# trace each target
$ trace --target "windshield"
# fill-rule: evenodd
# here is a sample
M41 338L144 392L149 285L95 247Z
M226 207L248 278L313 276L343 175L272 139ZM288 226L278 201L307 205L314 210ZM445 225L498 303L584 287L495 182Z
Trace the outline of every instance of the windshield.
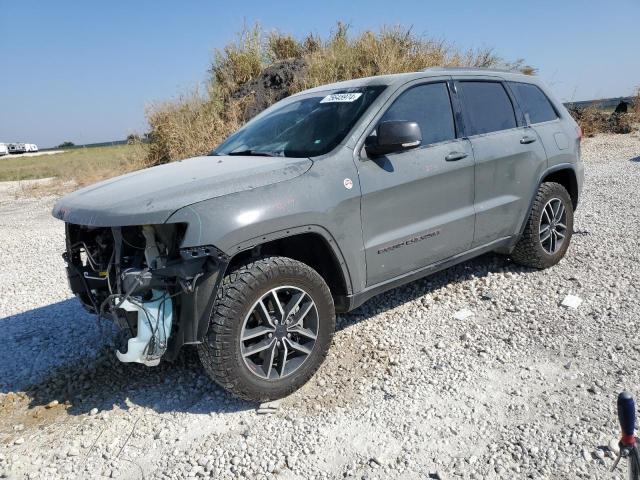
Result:
M384 89L384 85L331 90L316 93L286 104L251 122L231 136L209 155L255 155L297 157L309 157L322 155L328 153L342 141L365 111Z

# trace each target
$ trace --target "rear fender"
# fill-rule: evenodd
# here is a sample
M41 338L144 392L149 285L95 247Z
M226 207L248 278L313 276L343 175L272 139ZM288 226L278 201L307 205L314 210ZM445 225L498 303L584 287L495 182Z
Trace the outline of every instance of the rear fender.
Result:
M577 179L579 174L576 170L576 164L570 163L561 163L553 166L545 170L540 176L535 184L535 187L531 193L530 200L527 210L525 212L518 231L517 235L515 235L509 245L503 248L496 250L500 253L509 254L518 242L524 231L537 193L545 178L551 174L563 170L571 170ZM578 185L578 191L579 189L579 183Z

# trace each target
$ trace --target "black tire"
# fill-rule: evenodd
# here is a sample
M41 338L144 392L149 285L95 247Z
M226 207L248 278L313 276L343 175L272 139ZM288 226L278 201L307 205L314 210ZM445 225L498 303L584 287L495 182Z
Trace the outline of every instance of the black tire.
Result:
M236 396L249 401L266 401L285 397L301 387L312 377L326 357L335 329L335 308L329 288L321 276L308 265L289 258L273 256L251 261L226 274L218 291L206 340L203 344L198 345L198 354L206 372L215 382ZM317 310L317 337L310 354L298 369L284 378L272 379L261 378L255 375L246 364L241 353L241 339L243 323L253 306L270 290L285 285L301 288L312 298Z
M569 246L573 230L573 205L567 190L559 184L552 181L541 184L535 198L525 229L514 250L511 254L511 258L518 263L526 266L541 269L550 267L558 263L564 256ZM541 219L544 214L544 208L552 199L559 199L566 212L564 224L566 227L564 231L565 236L556 251L549 253L541 244L540 231Z

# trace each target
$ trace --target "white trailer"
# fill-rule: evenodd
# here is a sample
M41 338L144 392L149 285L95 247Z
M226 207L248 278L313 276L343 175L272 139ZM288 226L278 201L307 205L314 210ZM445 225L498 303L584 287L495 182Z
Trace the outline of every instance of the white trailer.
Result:
M24 143L12 143L8 145L9 153L14 154L26 153L26 147Z
M6 155L9 153L8 146L4 143L0 143L0 156Z

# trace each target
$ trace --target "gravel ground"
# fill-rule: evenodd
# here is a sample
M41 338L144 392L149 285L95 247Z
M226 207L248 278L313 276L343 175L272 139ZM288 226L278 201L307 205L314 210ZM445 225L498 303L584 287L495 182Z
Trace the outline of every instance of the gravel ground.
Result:
M49 150L47 151L31 152L27 152L20 154L8 154L1 156L0 157L0 161L4 158L30 157L32 157L44 155L50 155L65 152L62 150Z
M565 260L551 270L535 271L518 267L502 256L488 255L375 298L351 314L341 316L332 351L321 370L303 389L284 400L273 413L261 414L256 405L236 400L207 380L192 351L186 351L176 363L153 368L117 363L106 339L109 325L99 326L68 294L62 259L63 225L49 217L53 199L14 199L15 183L0 184L0 326L3 340L0 352L0 473L10 478L181 478L190 477L414 479L437 478L622 478L622 470L610 475L616 434L615 397L622 388L640 394L640 347L636 341L640 303L640 252L637 245L640 234L640 139L637 135L601 136L583 141L587 184L576 216L574 240ZM579 295L585 302L575 311L559 306L566 294ZM453 314L466 307L475 316L455 321Z

